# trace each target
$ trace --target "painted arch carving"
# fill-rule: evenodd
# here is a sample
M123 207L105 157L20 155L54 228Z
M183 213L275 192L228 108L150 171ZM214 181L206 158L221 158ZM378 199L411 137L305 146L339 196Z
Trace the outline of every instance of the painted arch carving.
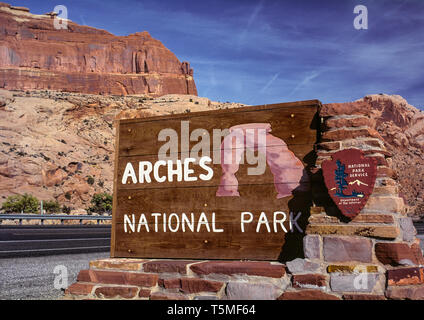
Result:
M308 185L308 176L305 172L303 163L288 148L286 143L281 139L270 134L272 126L268 123L250 123L234 126L229 129L229 134L224 139L221 145L221 160L222 174L219 187L216 193L216 197L240 196L238 190L238 181L235 175L238 170L242 156L246 149L259 152L266 156L266 163L269 167L274 178L274 185L277 192L277 198L283 198L291 195L293 190L298 189L302 189Z

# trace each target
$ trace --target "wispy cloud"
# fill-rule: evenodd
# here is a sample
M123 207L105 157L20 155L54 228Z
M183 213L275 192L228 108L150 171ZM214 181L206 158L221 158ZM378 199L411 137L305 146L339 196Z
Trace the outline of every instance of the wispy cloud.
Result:
M263 8L264 0L262 0L254 7L253 11L249 17L246 27L242 30L238 39L238 45L239 47L244 43L249 30L252 25L257 18L259 13L262 9Z
M313 72L310 72L304 77L300 83L298 83L290 93L289 95L291 96L300 89L306 86L314 79L319 76L320 72L316 71L311 71Z
M280 73L277 73L273 75L273 76L260 91L260 93L263 93L267 91L267 90L273 83L278 77Z

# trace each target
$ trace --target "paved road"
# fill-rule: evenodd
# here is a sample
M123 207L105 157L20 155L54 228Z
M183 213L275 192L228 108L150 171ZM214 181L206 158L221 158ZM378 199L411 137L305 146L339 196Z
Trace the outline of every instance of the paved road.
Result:
M56 266L62 266L66 267L68 275L67 279L69 285L75 282L77 275L80 270L88 268L89 261L101 258L105 258L109 257L109 252L104 253L93 253L60 255L31 257L9 258L0 259L0 299L7 300L33 300L37 299L48 300L60 299L63 295L62 290L54 288L55 277L59 276L53 272Z
M63 226L0 226L0 258L8 257L46 255L77 253L100 252L106 252L110 250L110 226L99 226L95 225L91 226L67 225Z

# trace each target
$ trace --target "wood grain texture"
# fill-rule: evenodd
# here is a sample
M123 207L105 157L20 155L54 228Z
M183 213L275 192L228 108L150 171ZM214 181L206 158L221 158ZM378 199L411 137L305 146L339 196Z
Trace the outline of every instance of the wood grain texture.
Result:
M114 164L114 174L113 195L112 212L112 216L111 239L111 251L110 253L111 257L115 257L116 230L116 221L115 219L118 207L117 206L118 200L117 202L118 190L118 168L117 164L119 161L119 153L115 151ZM115 120L115 150L119 150L120 134L119 136L120 128L120 122Z
M166 116L162 119L149 120L151 118L140 119L140 122L128 121L122 120L120 127L120 137L119 153L120 157L124 156L145 155L158 155L158 135L161 130L165 128L173 129L180 134L181 126L181 121L189 121L190 130L192 131L199 128L208 130L210 133L214 129L225 129L238 124L249 123L271 123L272 134L284 140L290 146L301 145L310 145L316 142L316 128L313 119L317 109L317 105L293 107L273 105L274 106L266 108L262 107L249 107L220 111L216 111L216 113L204 112L183 115L173 118ZM190 141L190 147L196 144L196 141Z
M296 214L301 211L302 217L297 221L301 227L305 228L310 205L310 196L308 192L297 192L290 196L278 200L273 176L268 165L263 175L253 176L247 174L247 169L253 165L241 164L237 173L239 197L217 197L216 193L222 172L220 164L211 165L215 175L209 181L171 182L167 181L160 183L152 179L151 183L121 184L122 176L126 163L131 162L136 170L139 161L149 161L153 163L158 160L158 151L163 142L158 142L158 133L165 128L172 128L180 135L181 121L189 121L190 132L199 128L205 129L212 135L212 129L225 129L236 125L250 123L270 123L272 130L271 134L284 140L292 152L308 167L314 160L314 145L317 140L317 129L319 125L317 114L320 104L318 100L309 101L186 114L140 119L120 120L117 129L117 134L115 166L112 241L111 257L167 258L280 260L284 253L291 251L298 251L301 244L301 237L290 232L289 218L291 210ZM223 228L225 232L208 232L204 226L197 232L163 232L158 224L158 232L152 232L155 225L151 213L166 213L168 218L171 213L193 215L197 223L202 212L210 219L213 212L215 215L217 228ZM141 214L145 214L151 231L147 232L145 226L140 226L140 232L124 232L124 214L130 217L133 213L137 222ZM288 215L284 226L289 232L273 232L273 215L274 211L283 211ZM244 210L253 213L253 221L245 225L245 232L241 232L240 215ZM263 223L259 232L255 232L261 212L265 212L272 232L269 232ZM196 174L205 173L195 163L192 167ZM188 154L179 150L179 158ZM167 171L162 167L160 174L165 175ZM214 147L211 142L210 153L213 154ZM197 143L192 140L190 148ZM171 226L176 225L173 219Z

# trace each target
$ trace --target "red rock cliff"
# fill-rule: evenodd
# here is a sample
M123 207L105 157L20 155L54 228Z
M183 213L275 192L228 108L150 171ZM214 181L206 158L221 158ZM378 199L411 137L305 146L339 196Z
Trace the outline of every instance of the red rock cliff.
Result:
M157 96L172 93L198 95L193 78L193 71L187 62L182 62L159 41L152 38L148 32L135 33L125 37L115 36L106 31L76 24L68 20L68 29L54 29L54 14L38 15L31 14L27 8L14 7L0 2L0 88L24 90L40 89L99 94L149 94Z

